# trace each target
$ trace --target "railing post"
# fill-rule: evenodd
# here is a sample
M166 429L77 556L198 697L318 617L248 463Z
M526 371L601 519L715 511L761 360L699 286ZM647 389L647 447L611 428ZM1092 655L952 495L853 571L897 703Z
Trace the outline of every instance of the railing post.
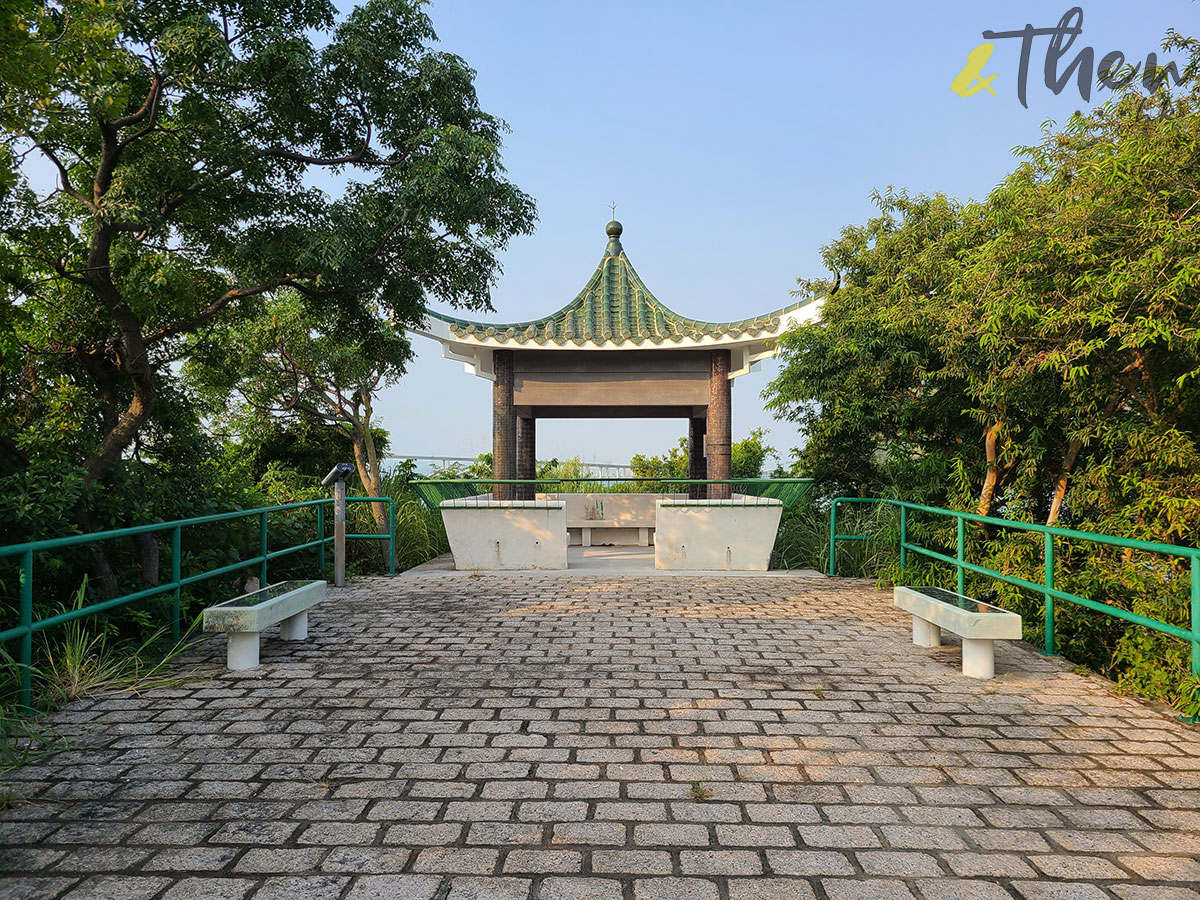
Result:
M389 517L389 567L388 569L389 575L395 575L396 571L396 545L395 541L396 537L395 504L394 500L389 499L388 505ZM531 498L536 495L536 484L533 488L534 493Z
M958 562L957 567L957 591L960 595L965 593L965 569L962 563L965 559L965 520L962 515L958 515L956 519L957 525L957 545L956 558Z
M1056 650L1054 597L1050 592L1055 586L1054 547L1054 538L1052 532L1046 531L1044 535L1044 584L1047 589L1044 595L1044 651L1046 655L1054 655Z
M828 573L832 578L836 573L836 525L837 501L835 498L831 503L830 517L829 566Z
M180 621L181 615L181 540L182 526L176 525L172 531L171 544L172 566L172 580L174 584L172 607L172 635L174 643L178 644L180 637L181 625Z
M1191 608L1190 613L1192 637L1191 660L1192 674L1200 678L1200 556L1191 555Z
M906 567L907 559L907 506L900 506L900 545L899 552L900 566L902 570Z
M266 587L268 583L268 564L267 560L268 544L268 529L267 512L260 513L260 554L261 559L260 566L260 588Z
M325 541L324 506L319 504L316 508L317 512L317 535L320 542L318 549L319 575L324 580L325 572Z
M19 605L20 625L27 629L21 638L19 656L20 678L18 702L21 708L26 711L32 711L32 639L33 607L32 603L33 591L32 587L33 573L33 550L27 550L22 554Z
M334 485L334 585L338 587L344 586L345 580L346 546L346 487L344 479L339 479Z

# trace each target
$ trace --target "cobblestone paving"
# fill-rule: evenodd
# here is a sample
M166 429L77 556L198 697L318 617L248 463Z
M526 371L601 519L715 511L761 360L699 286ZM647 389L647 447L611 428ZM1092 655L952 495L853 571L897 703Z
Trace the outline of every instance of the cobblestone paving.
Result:
M860 582L807 579L581 579L489 576L471 579L376 579L336 592L313 613L311 641L285 645L268 635L260 669L242 675L223 671L223 639L205 640L191 658L215 678L141 696L75 704L57 717L72 739L69 751L19 772L10 787L33 802L0 814L0 898L385 900L894 900L1002 900L1200 900L1200 737L1164 715L1016 645L998 651L996 681L975 683L959 676L959 649L919 650L888 595Z

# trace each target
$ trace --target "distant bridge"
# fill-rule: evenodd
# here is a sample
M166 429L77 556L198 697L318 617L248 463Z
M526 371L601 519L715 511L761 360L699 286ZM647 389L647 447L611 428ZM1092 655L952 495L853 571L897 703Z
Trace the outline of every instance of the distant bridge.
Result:
M619 464L595 462L582 462L581 467L585 474L598 477L633 477L632 466ZM386 459L401 460L411 460L421 462L436 462L440 468L446 468L453 463L471 464L477 462L477 457L459 457L436 455L391 454L384 455Z

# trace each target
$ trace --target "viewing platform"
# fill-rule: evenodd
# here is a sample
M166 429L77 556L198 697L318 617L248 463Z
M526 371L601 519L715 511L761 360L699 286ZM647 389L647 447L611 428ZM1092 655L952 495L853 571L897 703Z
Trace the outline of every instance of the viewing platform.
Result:
M983 682L961 676L958 637L930 650L912 645L910 617L870 582L801 573L639 573L623 566L646 548L570 548L594 570L494 575L421 567L400 577L367 579L337 590L311 611L308 641L284 643L274 627L263 633L259 669L227 672L223 637L204 637L175 666L201 677L177 687L70 704L51 717L69 741L68 750L5 775L10 806L0 817L0 898L238 898L466 900L913 900L1100 900L1200 900L1200 734L1157 706L1112 693L1112 685L1013 640L996 646L996 679Z

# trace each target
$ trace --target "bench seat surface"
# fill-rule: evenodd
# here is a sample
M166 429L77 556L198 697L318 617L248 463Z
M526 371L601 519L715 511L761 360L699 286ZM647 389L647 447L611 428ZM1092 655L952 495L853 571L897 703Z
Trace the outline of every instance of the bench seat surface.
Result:
M271 625L305 611L323 600L326 595L326 581L286 581L274 584L218 604L204 611L203 630L207 632L260 632Z
M941 588L895 586L894 591L894 605L924 620L968 639L1020 639L1022 635L1021 618L1018 614Z

